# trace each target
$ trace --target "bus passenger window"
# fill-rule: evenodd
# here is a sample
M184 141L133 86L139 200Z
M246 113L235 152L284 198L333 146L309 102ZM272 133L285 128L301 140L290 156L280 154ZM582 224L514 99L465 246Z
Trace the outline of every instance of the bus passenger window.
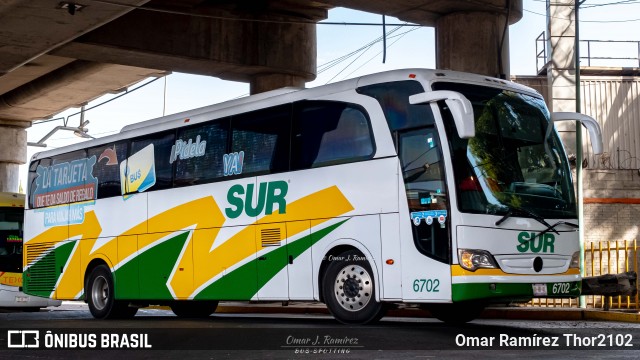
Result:
M131 142L129 154L130 159L137 153L144 149L152 143L154 152L153 159L147 160L153 162L151 168L156 174L137 174L144 178L155 175L155 183L149 188L143 188L144 190L160 190L172 187L172 166L170 162L171 150L175 142L175 136L174 131L168 131L166 132L153 134L135 139ZM137 190L128 189L128 193L139 191Z
M287 171L289 166L290 109L290 105L283 105L271 108L233 116L231 122L232 139L231 148L232 153L244 152L242 175L253 175L273 173Z
M58 155L32 163L30 170L29 180L31 184L29 201L33 208L38 208L54 206L95 199L95 191L85 191L79 192L73 191L79 188L93 188L91 176L83 177L78 169L88 169L91 165L91 161L87 159L85 150L78 150L72 152Z
M370 158L374 152L374 146L368 117L362 108L344 103L334 102L309 101L296 103L296 107L293 132L292 168L296 170L352 162Z
M223 158L227 151L227 142L229 123L228 118L214 121L203 125L197 125L179 129L176 141L176 153L172 155L172 162L175 163L175 169L174 186L186 186L211 182L223 178L224 170ZM189 152L182 156L179 151L189 147L188 143L192 147L196 149L191 155Z
M93 170L93 175L98 181L97 198L106 198L121 195L120 164L127 159L127 141L121 141L116 143L109 143L88 149L88 159L95 155L96 161Z

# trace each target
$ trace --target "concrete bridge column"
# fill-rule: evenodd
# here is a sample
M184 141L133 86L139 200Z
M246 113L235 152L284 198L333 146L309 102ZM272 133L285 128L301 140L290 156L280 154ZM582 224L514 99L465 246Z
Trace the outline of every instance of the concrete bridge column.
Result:
M28 124L24 122L25 126L19 126L23 122L17 122L18 126L4 125L0 125L0 192L18 192L19 184L19 165L26 163L27 159L27 134L25 128Z
M306 77L287 74L260 74L252 76L250 83L250 94L256 94L280 88L285 87L292 87L305 88Z
M508 27L505 29L506 14L483 12L459 12L442 16L436 22L436 67L440 69L447 69L468 72L496 77L504 76L509 77L509 44Z

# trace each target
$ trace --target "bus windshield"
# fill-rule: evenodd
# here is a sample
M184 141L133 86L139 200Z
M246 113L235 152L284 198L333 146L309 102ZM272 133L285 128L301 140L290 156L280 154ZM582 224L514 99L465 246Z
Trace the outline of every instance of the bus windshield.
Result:
M550 119L550 115L542 99L512 91L466 84L436 83L433 90L452 90L464 94L473 104L476 136L469 139L460 139L444 101L440 105L450 142L456 185L458 193L458 208L463 212L503 215L510 211L521 210L518 214L529 214L549 218L577 218L576 205L569 166L561 143Z
M22 236L23 208L12 208L0 207L0 272L22 273Z

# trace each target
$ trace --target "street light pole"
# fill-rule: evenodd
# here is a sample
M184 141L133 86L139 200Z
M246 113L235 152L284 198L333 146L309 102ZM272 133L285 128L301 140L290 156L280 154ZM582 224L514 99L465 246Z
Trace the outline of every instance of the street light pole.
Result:
M584 219L583 196L583 184L582 167L583 159L582 136L582 126L580 122L576 120L576 170L577 192L578 220L579 227L580 259L580 269L581 277L585 277L585 255L584 232ZM576 108L576 112L581 113L580 66L580 50L579 27L579 7L587 0L575 0L575 49L574 51L575 65ZM580 295L579 300L579 308L586 308L585 297Z

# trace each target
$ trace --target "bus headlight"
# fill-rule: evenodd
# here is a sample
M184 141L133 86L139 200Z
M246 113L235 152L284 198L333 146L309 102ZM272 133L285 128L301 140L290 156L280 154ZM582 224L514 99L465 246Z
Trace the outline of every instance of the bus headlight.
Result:
M576 251L572 256L569 268L580 268L580 251Z
M492 256L488 251L471 249L459 249L458 252L459 258L459 262L460 266L467 270L474 271L480 268L498 268Z

